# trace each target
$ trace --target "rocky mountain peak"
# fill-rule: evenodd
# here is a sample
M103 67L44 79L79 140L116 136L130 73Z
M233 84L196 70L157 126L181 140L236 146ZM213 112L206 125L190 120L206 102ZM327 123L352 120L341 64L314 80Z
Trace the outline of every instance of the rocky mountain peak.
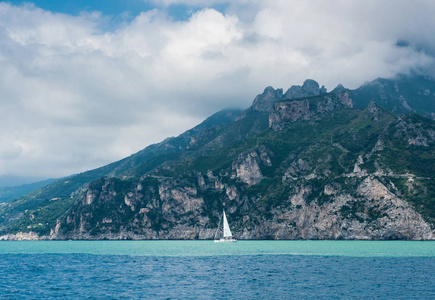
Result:
M322 87L320 89L320 94L326 94L327 92L327 90L325 86L323 84Z
M291 86L284 95L282 99L290 99L306 97L317 96L326 93L326 89L323 85L321 89L319 85L315 80L310 79L306 79L308 80L305 80L302 86L296 85Z
M269 86L267 87L266 87L263 93L256 96L256 97L253 102L252 106L252 110L257 111L265 112L270 111L274 103L282 99L283 91L282 89L276 89L276 91L273 87Z
M337 87L335 87L332 91L332 93L342 92L347 90L342 84L338 84Z
M304 81L302 86L298 85L294 85L289 88L284 95L282 89L275 89L270 86L266 87L263 93L258 95L254 100L251 108L255 111L268 112L272 110L274 104L278 101L286 99L291 99L316 96L322 95L327 93L325 86L320 87L316 80L308 79Z
M315 96L320 94L320 87L318 83L314 80L310 79L306 79L308 80L305 80L302 86L302 91L303 91L308 94L312 94L312 96Z

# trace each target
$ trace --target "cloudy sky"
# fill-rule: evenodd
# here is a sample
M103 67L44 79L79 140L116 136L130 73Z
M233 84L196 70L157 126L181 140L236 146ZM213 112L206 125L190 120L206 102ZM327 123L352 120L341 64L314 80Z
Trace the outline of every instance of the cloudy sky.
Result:
M45 178L65 176L95 168L120 159L169 136L175 136L194 126L213 113L227 107L248 107L256 95L267 86L286 89L294 84L302 84L305 78L315 79L330 90L340 83L352 89L377 77L388 77L417 70L434 70L435 44L435 1L431 0L353 0L230 0L64 0L28 1L0 1L0 175L15 175Z

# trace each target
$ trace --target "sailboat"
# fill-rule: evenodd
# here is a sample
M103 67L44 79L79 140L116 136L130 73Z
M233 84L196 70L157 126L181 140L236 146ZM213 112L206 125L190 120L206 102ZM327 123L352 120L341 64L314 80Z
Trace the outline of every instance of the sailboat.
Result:
M215 239L214 242L236 242L237 240L232 237L232 234L226 217L225 210L223 210L223 237L219 239ZM216 233L215 236L216 238ZM219 228L218 229L219 231Z

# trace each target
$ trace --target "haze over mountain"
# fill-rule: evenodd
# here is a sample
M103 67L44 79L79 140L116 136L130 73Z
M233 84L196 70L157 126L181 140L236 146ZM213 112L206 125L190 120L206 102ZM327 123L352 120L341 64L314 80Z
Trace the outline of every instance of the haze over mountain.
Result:
M27 194L33 191L43 187L57 180L54 179L48 179L46 180L33 182L25 184L17 184L15 180L14 183L10 183L5 187L0 187L0 203L10 202L11 201Z
M41 178L30 177L26 177L10 175L4 175L0 176L0 188L11 187L13 187L26 184L30 184L42 180Z

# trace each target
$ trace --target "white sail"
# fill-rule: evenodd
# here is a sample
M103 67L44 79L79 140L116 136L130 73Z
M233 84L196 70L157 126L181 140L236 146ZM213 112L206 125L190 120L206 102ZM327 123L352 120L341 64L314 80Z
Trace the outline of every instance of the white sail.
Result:
M226 216L225 211L223 211L223 233L224 237L232 237L232 234L230 229L228 223Z
M223 237L219 239L215 239L214 242L236 242L237 240L232 237L232 235L226 216L224 209L223 212ZM216 232L215 237L217 237L217 234L219 230L219 227Z

